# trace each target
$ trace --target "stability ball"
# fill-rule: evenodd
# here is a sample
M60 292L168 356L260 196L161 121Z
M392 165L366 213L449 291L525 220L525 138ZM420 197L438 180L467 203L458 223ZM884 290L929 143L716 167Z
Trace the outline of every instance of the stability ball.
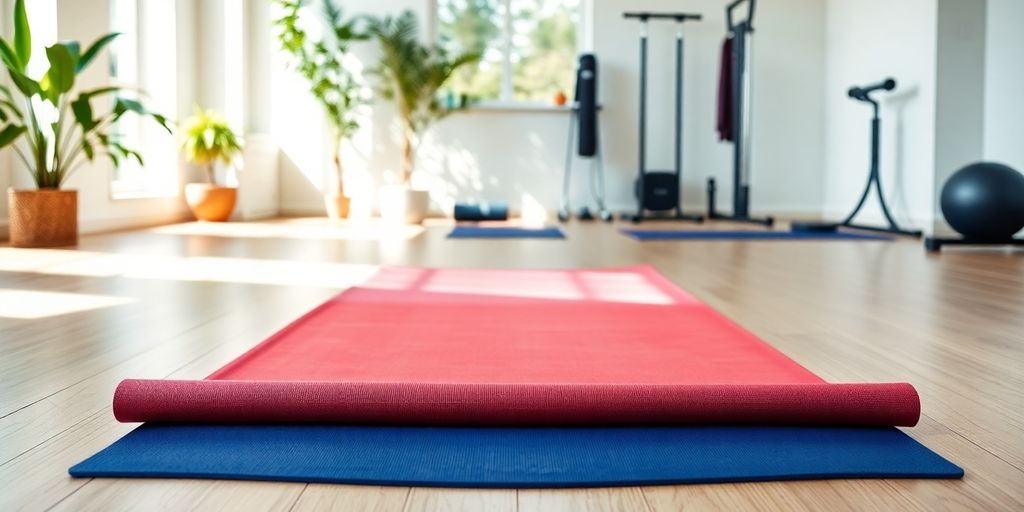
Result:
M981 241L1001 241L1009 239L1024 227L1024 175L1010 167L999 163L979 162L967 166L954 173L944 185L940 198L941 210L950 226L966 238Z

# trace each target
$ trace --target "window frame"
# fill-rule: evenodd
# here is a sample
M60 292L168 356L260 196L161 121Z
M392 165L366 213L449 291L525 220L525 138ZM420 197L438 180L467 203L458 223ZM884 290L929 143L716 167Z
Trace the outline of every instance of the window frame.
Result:
M118 165L109 162L108 197L112 201L180 197L182 180L177 152L176 135L170 135L170 146L160 148L176 157L172 161L154 156L152 147L147 147L147 141L155 130L148 120L132 118L133 129L137 129L138 147L145 161L145 166L140 166L132 160L127 160ZM112 75L117 41L109 47L106 77L110 85L138 88L146 92L152 79L148 73L154 64L149 62L148 52L151 46L156 47L171 45L175 57L168 62L155 63L156 68L165 69L169 66L173 67L171 79L174 83L172 98L165 98L169 102L167 115L177 118L177 108L180 96L177 79L180 72L177 43L181 21L177 15L177 0L172 0L170 4L174 13L173 28L174 40L168 43L149 40L145 37L150 24L154 21L151 4L145 0L135 0L134 29L118 40L130 40L134 47L136 77L130 80ZM114 32L114 1L106 0L108 32ZM116 173L125 166L135 167L131 171L133 176L117 178ZM161 173L156 176L146 176L146 173Z
M515 99L513 82L514 72L514 65L512 61L514 29L511 7L512 0L500 0L503 8L502 39L502 67L500 97L496 99L484 99L470 105L470 109L498 111L533 110L566 110L565 106L558 106L551 102L523 100ZM576 32L576 56L593 49L592 25L594 0L578 0L578 24ZM440 40L440 25L439 16L440 0L429 0L429 24L428 35L432 44L438 44ZM572 91L565 91L571 96Z

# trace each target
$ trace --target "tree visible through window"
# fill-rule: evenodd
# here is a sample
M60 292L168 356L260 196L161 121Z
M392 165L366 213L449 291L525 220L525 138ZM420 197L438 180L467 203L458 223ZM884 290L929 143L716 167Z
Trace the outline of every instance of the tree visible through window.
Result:
M450 81L452 92L477 100L550 102L559 91L571 96L577 50L580 0L437 0L438 33L440 44L450 51L475 51L483 56L479 64L460 71Z

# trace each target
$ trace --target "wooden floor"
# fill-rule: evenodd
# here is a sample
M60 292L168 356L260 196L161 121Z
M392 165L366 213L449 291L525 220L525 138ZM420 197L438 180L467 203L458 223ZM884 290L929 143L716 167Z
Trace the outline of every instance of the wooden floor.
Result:
M951 251L927 256L919 242L634 242L604 224L568 226L568 241L446 241L446 227L394 229L331 226L319 220L284 220L271 223L216 225L193 224L84 237L78 250L17 250L0 246L0 510L118 510L125 509L550 511L554 510L665 511L714 509L845 510L1024 510L1024 253ZM202 378L339 290L365 278L377 264L453 267L565 267L626 265L653 263L663 274L829 381L911 381L922 394L924 418L909 434L966 469L963 481L855 480L560 490L469 490L176 480L70 479L66 469L134 428L114 421L110 411L112 390L124 378Z

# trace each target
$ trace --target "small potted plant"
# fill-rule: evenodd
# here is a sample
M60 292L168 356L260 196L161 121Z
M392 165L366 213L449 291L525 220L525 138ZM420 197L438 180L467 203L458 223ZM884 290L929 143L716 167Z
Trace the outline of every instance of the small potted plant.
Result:
M293 68L309 82L311 92L324 111L333 132L333 180L323 189L325 207L330 218L339 219L348 217L351 201L345 190L342 144L359 129L358 109L367 103L363 90L356 76L345 62L353 42L366 39L366 35L356 27L361 18L346 19L334 0L321 0L320 21L324 29L320 38L316 40L303 26L301 13L309 0L274 0L281 12L273 23L278 29L277 36L282 50L291 56Z
M441 47L422 45L418 39L418 25L413 12L405 11L400 16L371 20L369 31L380 47L381 59L375 73L380 77L379 92L384 98L395 101L402 123L400 185L384 185L380 190L379 203L381 215L387 220L419 224L425 218L429 205L429 195L427 191L412 189L412 179L415 168L417 148L428 128L454 110L445 106L439 92L454 72L463 66L476 62L481 57L476 53L465 53L453 58Z
M242 148L242 143L222 116L211 110L198 109L184 124L181 148L187 160L203 168L207 183L188 183L185 187L185 195L186 201L196 218L203 221L222 222L229 219L234 209L237 199L237 189L233 187L221 186L216 183L216 164L232 165Z
M136 151L125 147L111 129L123 115L131 113L150 117L170 131L166 117L149 112L137 99L126 97L122 88L109 86L80 91L75 89L76 79L118 34L106 34L84 50L79 42L59 42L45 49L49 67L42 77L34 79L27 76L27 67L32 55L32 39L24 0L14 2L13 37L11 41L0 38L0 60L11 79L14 88L0 86L0 149L10 146L19 161L30 174L37 188L24 190L9 189L10 242L13 247L45 247L75 245L78 238L77 191L60 189L78 169L101 156L109 158L115 164L130 158L142 163L141 155ZM92 101L103 96L114 96L110 111L96 111Z

